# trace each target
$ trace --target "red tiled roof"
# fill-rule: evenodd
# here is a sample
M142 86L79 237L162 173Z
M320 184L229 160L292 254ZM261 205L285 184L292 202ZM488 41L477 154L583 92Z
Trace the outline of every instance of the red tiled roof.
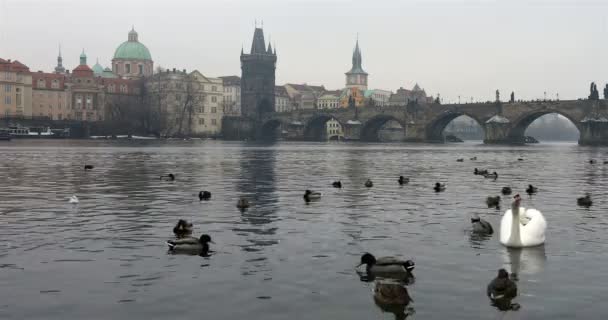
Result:
M63 90L64 90L65 86L66 79L65 75L61 74L49 73L37 72L32 74L32 87L35 89ZM53 79L59 81L59 85L56 89L52 87L52 83ZM41 79L45 80L44 83L44 87L40 87L38 84Z
M29 68L27 66L16 60L11 62L8 60L0 59L0 70L4 71L19 72L29 72Z
M73 69L73 75L76 76L84 77L93 76L93 72L91 68L89 66L85 65L80 65Z

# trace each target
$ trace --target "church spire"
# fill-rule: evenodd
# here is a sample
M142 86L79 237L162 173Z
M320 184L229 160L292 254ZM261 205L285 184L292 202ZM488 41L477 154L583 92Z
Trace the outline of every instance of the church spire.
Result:
M57 60L57 65L55 68L55 72L58 73L64 73L65 71L65 69L62 64L61 43L60 45L59 43L59 48Z
M262 54L266 53L265 42L263 33L263 29L259 28L255 28L254 35L251 48L250 54Z

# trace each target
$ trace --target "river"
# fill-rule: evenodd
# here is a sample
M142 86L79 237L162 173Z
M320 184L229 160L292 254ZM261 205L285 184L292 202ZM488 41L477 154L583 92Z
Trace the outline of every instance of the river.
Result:
M407 288L413 301L408 307L412 319L600 319L608 316L606 267L608 263L608 197L608 149L584 147L571 143L554 143L525 146L489 146L473 143L440 145L414 144L302 143L253 144L215 141L121 141L19 140L0 144L0 319L394 319L374 305L370 283L360 281L353 268L366 250L378 256L391 255L414 259L416 282ZM508 251L498 241L499 220L508 203L499 211L485 207L484 199L490 195L498 195L504 185L522 193L528 184L538 185L540 192L531 198L525 195L522 205L542 210L548 223L546 244L542 250ZM172 237L172 227L180 217L193 221L195 235L210 233L216 253L208 257L167 254L165 241ZM504 312L492 307L484 293L487 284L501 267L519 273L519 310ZM470 235L470 216L477 212L498 231L488 240ZM322 200L305 205L302 196L305 188L323 192ZM577 207L576 198L589 191L595 202L590 209ZM475 167L499 172L497 182L472 174ZM234 207L239 196L250 198L254 206L244 213ZM201 189L212 192L212 201L200 202L196 196ZM431 186L438 181L446 183L447 191L435 194ZM401 187L395 182L400 174L411 178L411 184ZM159 181L160 174L175 173L176 181ZM69 204L66 199L75 193L80 199L79 205ZM344 188L332 189L331 181L340 179ZM373 189L362 186L367 178L374 180ZM96 166L92 171L84 172L84 163Z

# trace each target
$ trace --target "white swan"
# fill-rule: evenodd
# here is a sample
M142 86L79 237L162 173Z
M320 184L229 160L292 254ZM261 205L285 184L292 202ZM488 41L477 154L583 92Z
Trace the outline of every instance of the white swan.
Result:
M545 232L547 224L541 212L537 210L520 207L521 197L516 195L512 204L512 208L506 211L501 221L500 234L500 242L507 247L528 247L537 246L543 244L545 240Z

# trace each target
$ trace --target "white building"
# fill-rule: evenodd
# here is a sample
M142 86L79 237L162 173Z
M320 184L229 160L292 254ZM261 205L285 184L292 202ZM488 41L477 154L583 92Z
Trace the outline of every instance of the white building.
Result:
M220 78L223 82L223 107L225 115L237 116L241 116L241 93L240 91L241 81L240 77L236 76L225 76Z
M292 102L288 93L285 87L283 86L275 86L275 111L278 112L288 112L292 111Z
M331 119L326 122L326 135L328 140L341 140L344 138L344 134L341 126L339 122L334 119Z
M341 91L337 90L339 91L327 91L322 94L317 101L318 109L336 109L340 107L340 97Z
M392 94L392 92L387 90L375 89L371 89L373 90L367 90L363 93L366 99L371 99L372 102L373 100L373 105L383 107L383 106L387 106L389 105L389 101Z

